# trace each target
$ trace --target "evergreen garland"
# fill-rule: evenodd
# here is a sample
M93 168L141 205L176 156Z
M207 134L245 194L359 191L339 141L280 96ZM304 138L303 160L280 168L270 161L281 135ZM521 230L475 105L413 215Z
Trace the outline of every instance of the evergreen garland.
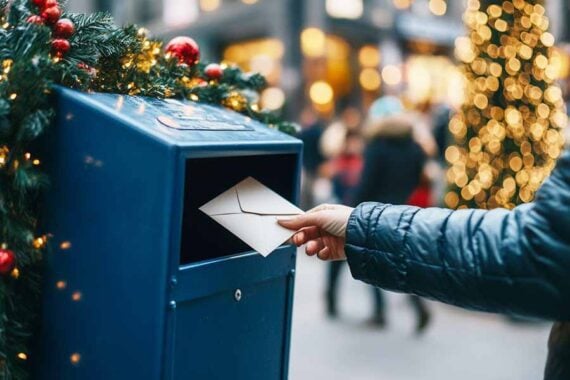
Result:
M34 154L34 144L50 125L55 113L50 100L50 94L54 85L61 85L83 91L107 92L163 98L176 97L225 106L288 133L296 132L295 124L282 122L272 113L260 110L256 103L248 100L247 93L253 91L257 92L267 84L260 74L243 73L238 67L223 67L222 75L216 79L209 78L205 64L185 65L164 53L162 42L148 38L146 31L133 26L118 28L109 14L99 13L91 15L63 14L64 18L71 20L75 27L73 33L67 40L71 46L65 52L54 50L55 45L54 22L44 13L41 0L0 0L0 244L14 253L16 267L0 277L0 379L25 379L29 377L33 355L31 341L38 328L41 284L41 263L49 238L38 231L38 197L49 182L41 168L41 161ZM49 153L40 159L49 160Z

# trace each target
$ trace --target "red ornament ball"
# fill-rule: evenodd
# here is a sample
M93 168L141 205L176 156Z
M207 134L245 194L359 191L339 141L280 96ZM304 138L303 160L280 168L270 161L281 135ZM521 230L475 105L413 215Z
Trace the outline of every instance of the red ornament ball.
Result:
M41 16L44 20L51 24L56 23L60 18L62 13L60 8L56 6L52 6L52 7L45 8L42 13Z
M42 25L44 25L44 20L41 16L37 15L32 15L28 17L26 21L31 24Z
M213 63L208 65L204 68L204 72L209 79L213 79L217 80L221 78L223 75L224 71L220 64Z
M173 39L166 45L165 49L166 53L173 57L177 58L180 64L186 64L190 66L194 65L199 61L200 57L200 52L199 47L195 40L189 37L180 36Z
M0 247L0 274L5 275L6 275L12 272L16 265L16 258L14 252L10 250L6 249L1 249Z
M66 39L71 37L74 34L75 30L75 26L73 22L69 19L59 19L61 20L57 21L54 27L54 33L55 37L60 38Z
M43 3L43 8L48 9L46 8L57 7L59 5L57 0L44 0Z
M52 50L55 54L56 56L61 57L67 53L70 49L71 45L69 41L65 39L54 39L52 42Z
M37 6L41 8L45 7L46 0L32 0L33 3Z

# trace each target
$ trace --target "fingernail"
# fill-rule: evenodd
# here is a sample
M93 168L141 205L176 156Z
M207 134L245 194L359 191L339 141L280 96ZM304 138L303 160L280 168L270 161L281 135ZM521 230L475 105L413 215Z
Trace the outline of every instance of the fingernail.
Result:
M282 217L276 217L277 221L280 222L284 222L291 221L295 219L295 217L288 216L284 216Z

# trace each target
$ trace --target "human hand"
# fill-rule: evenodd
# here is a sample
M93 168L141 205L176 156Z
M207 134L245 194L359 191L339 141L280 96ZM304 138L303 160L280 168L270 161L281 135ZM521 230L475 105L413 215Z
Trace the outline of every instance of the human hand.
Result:
M316 255L320 260L345 260L346 258L344 247L346 239L346 230L349 218L354 208L338 205L329 205L325 204L308 211L307 213L291 218L284 218L278 219L278 223L282 226L289 229L297 231L291 240L297 247L306 244L306 254L310 256Z

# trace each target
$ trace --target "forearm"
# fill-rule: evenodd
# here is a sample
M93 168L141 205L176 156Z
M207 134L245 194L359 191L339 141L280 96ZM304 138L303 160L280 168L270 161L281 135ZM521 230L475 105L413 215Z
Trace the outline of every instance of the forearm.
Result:
M397 206L369 203L364 203L357 207L349 219L347 230L346 252L351 271L355 278L386 289L401 292L418 293L415 284L411 283L409 276L410 264L415 264L406 247L410 225L420 209L416 207L406 206ZM440 224L444 223L452 211L434 210L439 214ZM437 245L437 237L432 234L426 234L430 241L428 245ZM436 294L435 285L430 290ZM416 251L420 251L424 249L417 246Z
M554 268L564 267L565 263L551 264L548 250L541 254L528 238L529 231L523 229L531 206L514 211L498 210L493 211L471 210L454 211L441 209L422 209L404 206L390 206L375 204L363 204L356 209L349 220L346 251L353 277L390 290L412 293L468 308L497 312L526 314L555 319L569 319L570 313L567 298L568 282L563 279L565 274L557 273Z

